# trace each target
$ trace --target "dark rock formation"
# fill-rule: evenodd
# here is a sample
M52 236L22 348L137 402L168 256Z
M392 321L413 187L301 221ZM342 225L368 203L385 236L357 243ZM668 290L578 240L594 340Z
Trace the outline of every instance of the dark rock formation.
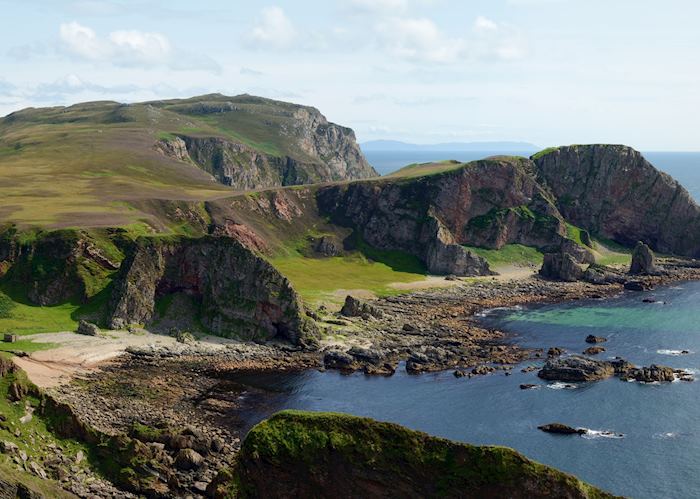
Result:
M648 367L634 368L627 369L621 376L623 379L649 383L654 382L670 382L674 381L676 372L673 368L665 366L652 365Z
M586 343L590 343L592 344L606 342L608 338L592 335L593 334L586 336L585 341Z
M647 291L653 289L653 285L644 281L636 280L632 280L624 282L624 289L632 291Z
M695 257L700 256L700 208L682 186L668 175L655 169L639 152L621 145L585 145L560 147L544 151L533 156L540 180L547 185L556 198L557 207L568 221L591 232L630 246L641 240L647 242L657 251Z
M534 166L527 160L498 158L474 162L447 172L410 179L388 179L331 186L318 189L317 200L319 212L337 225L353 228L363 241L377 249L405 251L420 258L432 273L462 275L486 275L490 272L485 261L462 246L464 245L498 249L512 242L540 248L549 247L559 248L566 239L567 228L547 191L540 187L532 173Z
M343 254L343 249L342 245L334 237L328 236L321 236L313 241L313 248L316 253L325 256L339 256Z
M551 423L539 426L538 425L538 429L545 432L565 435L576 434L581 435L586 433L586 429L582 428L575 428L565 425L561 423Z
M584 382L600 380L611 377L615 373L614 369L610 363L586 358L579 356L570 356L572 357L552 359L548 360L538 374L540 378L552 381L577 382Z
M110 307L110 323L112 328L122 328L131 323L146 324L155 319L155 302L172 295L179 295L189 300L201 322L210 332L223 336L256 339L284 338L295 344L304 345L313 340L316 328L305 316L300 299L287 280L273 266L230 238L204 237L196 239L143 238L137 241L133 250L124 263L115 284Z
M579 264L570 253L561 252L559 253L545 253L543 260L543 264L539 272L544 277L552 279L570 282L576 281L582 278L585 273Z
M322 498L345 497L435 497L460 498L507 497L515 499L554 497L572 499L613 497L584 483L572 476L533 462L511 449L500 447L472 446L434 437L393 424L339 414L284 411L254 427L246 437L234 468L221 472L210 485L207 492L211 497L226 497L234 493L239 497L313 497Z
M343 315L347 317L363 317L367 318L370 316L377 318L381 318L383 316L383 312L378 308L360 299L348 295L340 312Z
M606 351L605 347L599 346L594 346L586 348L583 352L583 354L588 355L597 355Z
M655 257L649 246L640 241L636 245L633 251L629 273L632 274L657 275L659 272L655 264Z

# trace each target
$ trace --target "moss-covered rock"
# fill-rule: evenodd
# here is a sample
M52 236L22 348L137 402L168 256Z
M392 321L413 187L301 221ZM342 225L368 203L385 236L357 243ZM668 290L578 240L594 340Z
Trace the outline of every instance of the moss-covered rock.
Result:
M510 448L468 445L434 437L396 425L342 414L284 411L254 427L245 439L235 467L222 473L211 483L209 491L215 497L450 497L472 498L495 497L527 498L608 498L612 496L570 475L530 460Z

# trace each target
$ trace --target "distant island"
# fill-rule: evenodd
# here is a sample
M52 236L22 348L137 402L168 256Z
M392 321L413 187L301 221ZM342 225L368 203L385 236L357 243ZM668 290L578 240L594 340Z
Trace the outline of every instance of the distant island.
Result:
M512 152L535 153L543 148L528 142L510 141L461 142L454 142L431 144L418 144L410 143L394 140L374 140L361 143L361 148L364 152L373 151L449 151L453 152L466 151Z

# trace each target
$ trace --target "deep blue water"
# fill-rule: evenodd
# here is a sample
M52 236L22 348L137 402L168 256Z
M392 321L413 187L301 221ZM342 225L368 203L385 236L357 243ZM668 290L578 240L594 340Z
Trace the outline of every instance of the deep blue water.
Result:
M574 389L561 388L561 384L540 382L535 373L522 373L517 368L510 377L501 373L470 379L456 379L451 372L412 376L401 370L389 378L310 371L304 373L245 376L237 379L271 391L268 404L247 415L253 423L282 408L347 412L395 422L437 435L471 443L508 445L534 459L572 473L612 492L640 498L681 498L700 497L700 381L652 385L625 382L615 379L580 385ZM494 311L482 320L514 333L514 340L533 347L563 346L572 352L580 352L588 346L583 339L591 333L609 338L602 358L619 355L638 365L656 363L694 370L700 369L700 283L692 282L644 293L628 292L614 299ZM537 425L556 421L597 430L608 430L625 434L621 439L550 435L536 430ZM519 390L519 383L539 383L541 387L534 390ZM666 303L651 304L640 301L647 296ZM691 351L686 355L673 355L683 349Z
M421 163L449 159L453 159L466 162L500 154L529 156L529 153L519 152L503 152L485 151L479 152L449 151L445 152L423 151L412 152L408 151L369 151L365 153L367 159L381 175L385 175L412 163ZM696 200L700 200L700 152L643 152L644 156L656 167L674 177L687 188Z

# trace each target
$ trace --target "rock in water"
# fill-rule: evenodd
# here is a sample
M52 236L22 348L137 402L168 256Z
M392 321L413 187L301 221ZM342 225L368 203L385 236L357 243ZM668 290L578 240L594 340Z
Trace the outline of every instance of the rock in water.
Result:
M606 351L607 350L603 347L599 346L593 346L585 349L583 352L586 355L596 355Z
M100 335L100 330L98 326L92 323L80 319L76 333L78 334L90 336L96 336Z
M559 434L563 434L567 435L572 434L577 434L581 435L586 433L586 429L580 428L575 428L559 423L551 423L539 426L538 425L538 429L545 432Z
M593 344L598 343L606 342L607 338L599 336L596 336L591 334L586 337L585 342Z
M543 264L539 272L544 277L552 279L570 282L576 281L582 278L584 272L573 256L568 253L561 252L559 253L547 253L544 255Z
M671 382L675 380L675 369L665 366L652 365L648 367L634 368L627 370L624 374L620 375L622 379L631 380L648 383L655 382Z
M659 271L655 264L655 257L649 246L640 241L636 245L633 252L629 273L632 274L655 275L659 274Z
M594 360L579 356L572 356L565 358L551 359L547 361L543 367L538 373L539 377L550 381L581 382L595 381L611 377L615 372L613 366L608 362Z

